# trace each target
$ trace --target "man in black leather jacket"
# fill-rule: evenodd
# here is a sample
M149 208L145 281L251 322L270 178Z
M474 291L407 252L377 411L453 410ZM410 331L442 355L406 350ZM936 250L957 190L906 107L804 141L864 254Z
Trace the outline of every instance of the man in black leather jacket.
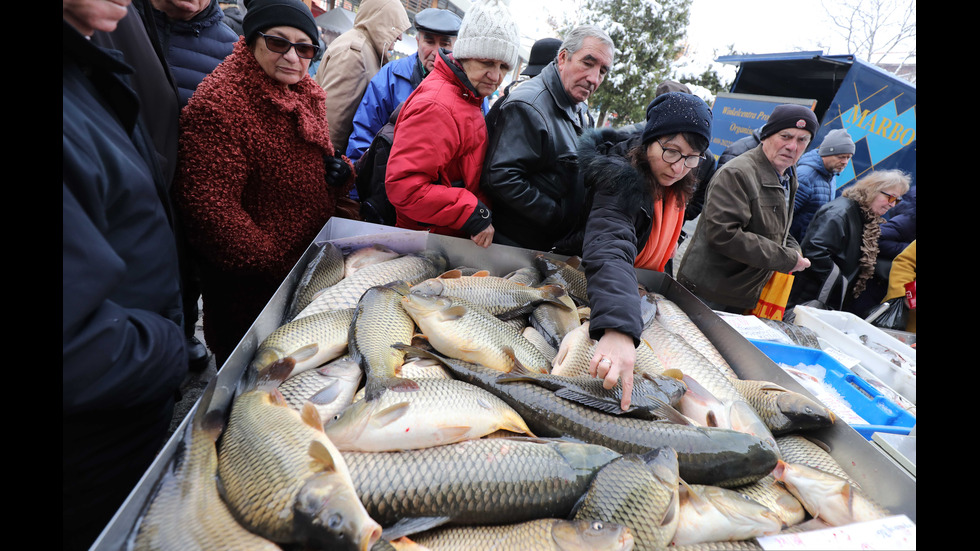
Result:
M577 225L584 209L585 191L577 184L576 157L577 140L584 130L595 126L585 102L603 80L613 61L614 46L607 34L596 26L581 26L570 32L564 41L555 60L543 69L538 76L513 89L500 106L487 120L489 139L481 185L493 202L495 234L494 242L531 249L547 251Z

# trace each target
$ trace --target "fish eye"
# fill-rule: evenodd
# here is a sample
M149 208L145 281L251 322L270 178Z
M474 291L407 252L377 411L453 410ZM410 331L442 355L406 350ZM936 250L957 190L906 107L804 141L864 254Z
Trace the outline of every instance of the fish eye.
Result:
M594 521L591 526L591 530L599 531L603 529L603 523L600 521Z
M342 516L338 513L334 513L328 518L327 523L327 527L332 530L336 530L340 528L343 524L343 520Z

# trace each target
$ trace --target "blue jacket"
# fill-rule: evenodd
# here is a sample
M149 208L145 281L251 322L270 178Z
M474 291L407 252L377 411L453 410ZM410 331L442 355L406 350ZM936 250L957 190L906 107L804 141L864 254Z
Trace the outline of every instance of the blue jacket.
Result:
M349 139L346 154L351 161L356 163L365 153L382 127L387 123L391 114L397 106L405 101L417 85L412 79L418 58L417 52L409 56L385 64L369 82L353 118L353 129ZM489 111L489 101L484 97L482 108L484 116Z
M879 240L879 258L891 260L898 256L910 243L916 239L916 188L912 187L903 197L901 202L889 212L888 221L881 226L881 234Z
M210 72L230 54L240 36L224 22L224 15L216 0L211 0L209 6L189 21L180 21L171 19L161 11L152 8L153 16L164 52L179 89L180 107L185 106L199 84Z
M138 99L125 80L132 69L64 23L63 58L63 497L65 541L87 548L144 473L163 443L172 417L174 395L187 371L177 254L163 176L139 119Z
M835 186L836 176L825 168L819 150L815 148L802 156L797 164L797 177L799 184L795 201L793 220L790 230L791 235L799 242L803 241L809 224L817 210L832 199Z

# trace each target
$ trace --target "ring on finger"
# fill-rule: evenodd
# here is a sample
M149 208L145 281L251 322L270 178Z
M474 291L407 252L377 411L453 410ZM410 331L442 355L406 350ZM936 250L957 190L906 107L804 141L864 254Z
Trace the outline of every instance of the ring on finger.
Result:
M610 364L612 363L610 359L608 358L604 358L599 361L600 364L608 363Z

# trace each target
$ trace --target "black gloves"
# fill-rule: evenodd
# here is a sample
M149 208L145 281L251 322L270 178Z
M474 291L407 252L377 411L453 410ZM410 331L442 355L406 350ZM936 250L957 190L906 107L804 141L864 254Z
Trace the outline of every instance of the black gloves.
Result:
M351 179L352 173L350 166L344 158L339 154L332 157L324 157L325 167L325 180L329 186L343 186Z

